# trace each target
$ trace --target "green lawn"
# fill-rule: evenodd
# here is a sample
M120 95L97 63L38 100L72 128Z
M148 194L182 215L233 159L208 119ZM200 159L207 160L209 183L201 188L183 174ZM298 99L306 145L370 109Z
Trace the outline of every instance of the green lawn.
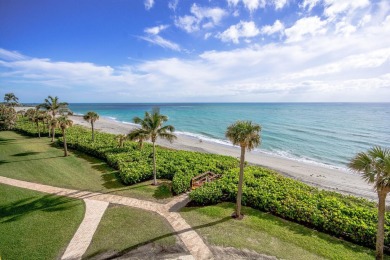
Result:
M83 218L85 209L83 201L69 198L47 195L37 192L0 184L0 259L6 260L33 259L56 259L62 255L67 246L77 229Z
M86 258L93 256L106 253L118 253L122 254L135 249L140 246L151 243L164 247L174 246L176 243L176 239L172 232L174 232L168 222L160 216L158 214L138 209L120 206L110 206L105 213L95 234L92 242L84 256Z
M242 208L245 216L242 221L235 220L230 217L234 210L234 204L230 203L222 203L214 206L200 207L188 207L182 209L181 214L191 226L205 238L209 244L226 247L233 247L241 249L249 249L261 253L285 259L349 259L353 260L357 259L361 260L374 258L374 251L351 243L340 240L330 236L305 227L247 207Z
M105 162L78 152L71 152L71 156L67 157L63 157L63 150L52 145L48 137L36 138L26 137L11 131L0 131L0 175L7 177L61 187L115 194L165 203L173 197L170 191L170 181L161 180L164 184L157 187L152 185L150 180L145 182L130 186L126 186L117 181L115 174L115 170L109 167Z

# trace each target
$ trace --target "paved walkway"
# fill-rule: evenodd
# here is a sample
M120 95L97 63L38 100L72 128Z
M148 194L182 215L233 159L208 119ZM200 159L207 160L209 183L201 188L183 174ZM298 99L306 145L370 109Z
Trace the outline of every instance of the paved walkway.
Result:
M70 260L81 259L83 255L86 251L92 240L94 234L100 222L103 215L109 204L108 202L96 201L97 200L84 199L86 207L85 215L83 220L78 229L74 235L61 259L66 260Z
M178 196L168 203L164 205L164 204L115 195L69 189L62 188L40 184L30 182L22 181L0 176L0 183L18 187L42 192L62 196L64 196L92 201L98 201L102 202L118 204L142 209L155 212L166 218L191 254L196 259L212 259L213 257L212 253L202 239L182 217L177 211L189 201L188 194L183 194ZM72 244L72 242L68 247L63 257L67 256L68 249L79 256L84 247L84 253L89 245L90 239L88 243L87 235L78 241L85 241L76 245L80 245L77 248L69 249ZM103 214L100 210L99 210L99 214Z

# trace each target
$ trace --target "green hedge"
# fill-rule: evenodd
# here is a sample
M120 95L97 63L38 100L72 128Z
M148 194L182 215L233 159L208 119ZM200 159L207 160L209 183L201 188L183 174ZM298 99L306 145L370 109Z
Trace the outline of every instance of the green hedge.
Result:
M91 141L91 131L84 127L78 126L74 126L67 129L67 141L68 147L91 155L104 160L111 166L119 170L118 176L124 184L133 184L153 178L152 157L152 144L145 143L143 149L139 150L138 143L128 141L123 148L119 148L115 135L96 131L95 136L95 142ZM221 174L225 171L238 166L238 160L232 157L197 152L183 151L170 149L156 146L157 170L157 178L160 178L172 180L172 188L174 193L178 194L189 190L190 186L190 181L192 177L207 171L212 171L216 173ZM30 122L23 120L17 123L17 131L34 136L38 134L35 126ZM63 142L60 137L59 142Z
M264 211L270 212L283 218L295 221L303 224L334 235L338 237L342 237L353 242L367 246L374 247L376 234L377 222L377 209L375 204L366 200L333 192L321 190L303 183L283 176L271 170L253 166L245 168L245 173L243 191L242 204ZM223 201L230 201L235 202L236 197L239 171L238 169L232 169L224 174L221 179L197 189L189 194L192 201L200 205L214 204ZM390 215L386 214L385 246L390 244Z

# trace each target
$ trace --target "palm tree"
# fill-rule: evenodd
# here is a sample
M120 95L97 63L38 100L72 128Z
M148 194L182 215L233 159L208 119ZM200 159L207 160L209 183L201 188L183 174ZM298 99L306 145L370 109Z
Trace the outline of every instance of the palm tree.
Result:
M40 104L39 106L46 109L46 110L51 111L53 117L55 117L58 111L60 110L60 111L64 110L68 111L68 103L64 102L59 102L59 100L57 96L53 98L52 96L48 96L44 103Z
M52 133L51 136L52 137L51 142L54 142L55 136L55 130L58 126L58 120L56 118L53 118L49 121L49 125Z
M34 113L31 118L34 123L36 124L38 135L39 139L41 137L40 134L40 128L39 124L42 120L43 123L44 118L44 114L39 110L39 106L37 106L34 112Z
M43 120L47 127L48 132L48 136L50 139L51 135L51 128L50 121L52 118L52 117L48 112L47 110L44 115Z
M91 123L92 133L92 141L94 141L94 123L99 119L99 115L95 112L92 111L88 112L83 116L84 120L85 120L90 123Z
M61 128L63 136L64 151L64 155L65 157L68 156L67 146L66 139L66 130L67 128L72 126L73 125L73 121L69 119L68 118L67 116L63 115L57 119L58 123L58 126Z
M129 140L136 141L139 143L139 148L142 149L144 141L148 140L149 139L148 134L148 132L141 128L142 129L135 129L130 132L127 137Z
M158 137L165 139L171 142L177 137L173 133L175 129L172 125L168 125L164 126L163 125L167 120L168 122L168 117L164 115L160 114L159 109L153 109L152 113L146 112L144 119L137 117L133 118L133 122L141 125L141 129L135 129L129 133L129 137L134 138L131 140L137 140L139 141L141 137L143 141L144 140L151 140L153 144L153 185L157 185L156 168L156 156L155 143Z
M390 191L390 150L377 146L370 149L366 152L359 153L353 158L349 164L349 168L362 175L362 178L366 180L369 184L374 184L374 188L377 192L378 196L378 222L376 242L376 259L383 259L384 241L384 230L386 205L385 204L387 195Z
M118 134L116 137L116 139L118 143L118 147L123 148L124 144L124 142L127 138L127 136L123 134Z
M239 145L241 149L240 166L238 189L236 204L236 210L233 216L238 219L242 219L241 210L242 190L244 174L245 154L246 149L249 151L253 149L258 146L261 142L260 136L261 126L257 124L254 124L250 121L237 121L228 127L225 136L235 145Z
M4 97L4 101L6 102L8 106L14 106L18 104L18 100L20 100L13 94L15 93L6 93Z

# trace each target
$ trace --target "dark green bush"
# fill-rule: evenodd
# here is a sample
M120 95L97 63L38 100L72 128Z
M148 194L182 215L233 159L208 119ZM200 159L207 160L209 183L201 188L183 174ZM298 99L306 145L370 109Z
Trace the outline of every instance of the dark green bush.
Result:
M245 168L245 174L242 201L243 205L249 206L264 211L270 212L283 218L291 220L346 239L362 245L373 247L375 245L375 241L377 222L377 210L375 204L364 199L341 195L335 192L323 191L300 182L283 176L271 170L253 166ZM223 201L228 201L235 202L237 192L237 188L239 169L232 169L224 174L220 179L210 185L206 185L191 192L190 197L194 202L200 205L214 204ZM385 244L389 246L390 240L390 214L386 215L386 225Z

